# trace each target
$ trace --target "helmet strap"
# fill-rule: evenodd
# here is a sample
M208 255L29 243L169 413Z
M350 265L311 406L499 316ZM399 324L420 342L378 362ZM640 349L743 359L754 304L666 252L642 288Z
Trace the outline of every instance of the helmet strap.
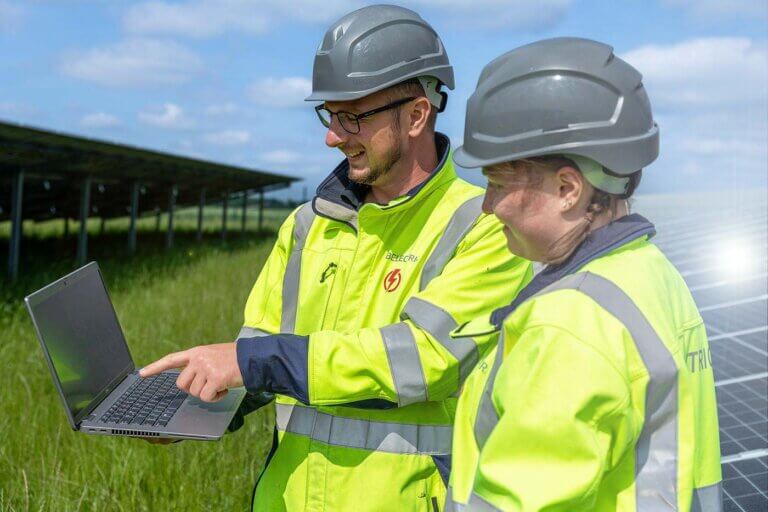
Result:
M436 107L438 112L443 112L447 104L447 94L439 90L443 84L436 78L431 76L419 76L417 78L421 85L428 99L432 105Z
M584 156L569 153L562 155L576 163L583 175L592 186L607 193L617 195L621 195L626 193L630 182L630 178L606 173L607 169L596 161Z

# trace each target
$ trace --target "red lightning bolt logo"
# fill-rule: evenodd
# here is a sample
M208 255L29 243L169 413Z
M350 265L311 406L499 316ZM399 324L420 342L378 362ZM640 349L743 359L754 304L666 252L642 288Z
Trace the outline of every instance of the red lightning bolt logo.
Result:
M387 292L392 292L396 290L399 286L402 279L399 267L391 271L385 276L383 284L384 288Z

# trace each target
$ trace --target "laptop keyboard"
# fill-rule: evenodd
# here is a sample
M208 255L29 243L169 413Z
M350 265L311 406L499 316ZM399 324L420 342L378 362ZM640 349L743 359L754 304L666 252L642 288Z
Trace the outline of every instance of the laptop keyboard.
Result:
M151 426L166 426L176 411L187 397L186 393L178 389L175 384L178 374L174 373L163 373L158 375L146 378L140 378L128 388L99 420L103 422Z

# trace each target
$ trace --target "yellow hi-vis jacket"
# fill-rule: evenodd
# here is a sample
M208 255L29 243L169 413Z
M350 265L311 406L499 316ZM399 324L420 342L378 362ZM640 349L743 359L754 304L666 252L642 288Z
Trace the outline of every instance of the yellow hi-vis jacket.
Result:
M476 511L609 511L632 512L721 510L721 473L717 415L713 374L704 324L683 278L647 237L653 226L637 214L597 230L590 244L603 244L605 251L584 264L584 258L566 275L537 287L541 272L510 308L494 313L492 320L475 321L454 332L454 336L494 337L502 320L499 345L483 358L466 383L458 405L453 452L453 470L447 510ZM621 225L650 225L649 229L629 237Z
M244 327L238 338L238 360L247 390L275 392L278 439L254 492L254 511L434 511L444 502L457 391L480 357L490 348L469 339L453 341L448 334L462 323L508 303L531 276L531 263L509 254L499 221L481 213L482 190L457 178L451 162L447 137L437 134L440 164L425 183L386 205L361 202L366 190L349 182L344 161L320 187L313 201L298 208L282 226L273 250L247 301Z

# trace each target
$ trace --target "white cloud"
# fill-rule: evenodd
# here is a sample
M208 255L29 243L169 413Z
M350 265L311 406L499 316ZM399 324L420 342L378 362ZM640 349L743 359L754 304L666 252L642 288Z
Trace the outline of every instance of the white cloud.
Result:
M726 154L734 155L735 154L745 158L757 159L764 158L766 154L766 146L758 140L751 140L744 138L722 137L723 138L709 137L683 137L678 144L676 149L699 156L709 157Z
M250 86L248 92L251 99L258 104L269 107L291 107L304 105L304 98L308 96L311 92L312 85L310 80L302 77L296 77L276 78L271 77L259 80Z
M0 32L16 30L22 20L24 14L24 10L20 4L15 3L5 0L0 0Z
M148 110L143 111L138 114L139 120L150 125L166 128L172 128L176 129L192 127L194 124L192 120L187 117L184 111L180 106L171 103L167 103L159 107L154 107Z
M181 2L152 1L135 4L126 11L122 22L128 32L136 34L149 34L170 35L187 38L207 38L235 32L258 35L277 30L284 23L294 21L313 24L318 23L326 24L371 2L360 0L189 0ZM412 0L407 6L418 11L423 8L430 9L435 12L423 14L427 20L443 16L447 23L458 28L506 28L530 31L537 31L552 27L564 17L573 0L458 0Z
M119 119L112 115L102 112L98 112L86 115L80 120L80 126L88 128L103 128L119 126L121 124Z
M672 45L647 45L631 51L621 56L642 72L652 102L675 107L690 106L717 106L751 103L765 101L768 81L768 51L765 43L757 43L747 38L699 38Z
M137 86L175 84L185 82L202 67L200 59L193 53L179 44L168 41L145 39L130 39L109 46L82 51L70 52L64 59L62 70L70 76L108 86Z
M205 114L212 116L219 116L238 113L239 108L236 104L228 102L228 103L217 104L209 105L205 110Z
M693 188L736 188L766 186L768 161L768 51L765 42L756 42L746 38L699 38L668 45L649 45L627 52L623 57L641 72L661 131L661 151L659 159L644 176L646 190L687 190Z
M251 135L248 131L240 130L225 130L219 132L211 133L205 136L205 141L211 144L216 145L229 146L242 145L248 143L251 139Z
M302 156L300 153L288 150L274 150L264 154L261 158L264 162L272 164L287 164L294 163L301 160Z
M725 18L742 18L749 19L760 18L764 19L768 18L768 3L763 0L665 0L666 4L687 9L697 18L712 21L719 21Z
M123 20L124 26L129 32L143 34L168 34L182 37L203 38L225 34L231 32L242 32L250 34L262 34L272 29L282 21L295 20L306 22L326 22L337 18L349 11L362 5L359 0L293 0L289 2L282 0L193 0L177 3L154 1L140 3L128 9Z
M413 0L414 7L423 6L437 8L438 12L447 15L450 23L455 26L463 29L472 28L477 29L496 28L513 29L534 32L550 28L566 16L567 11L571 6L574 0L475 0L471 1L463 0Z
M21 116L25 116L36 115L38 112L36 108L25 105L12 102L0 102L0 115Z

